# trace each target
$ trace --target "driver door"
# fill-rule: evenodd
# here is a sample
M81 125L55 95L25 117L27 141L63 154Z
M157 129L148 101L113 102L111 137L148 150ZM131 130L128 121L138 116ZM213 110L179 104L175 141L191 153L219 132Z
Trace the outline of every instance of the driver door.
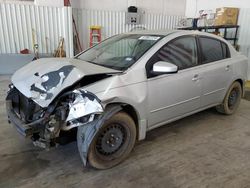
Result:
M198 65L198 59L196 41L195 37L191 36L186 36L177 38L169 42L165 45L157 52L153 55L146 65L147 73L148 81L147 79L148 89L148 127L157 127L165 122L177 119L181 116L187 115L200 108L201 86L201 80L200 73ZM158 76L151 75L153 66L157 61L163 61L171 63L177 65L179 69L178 73L170 74L166 74Z

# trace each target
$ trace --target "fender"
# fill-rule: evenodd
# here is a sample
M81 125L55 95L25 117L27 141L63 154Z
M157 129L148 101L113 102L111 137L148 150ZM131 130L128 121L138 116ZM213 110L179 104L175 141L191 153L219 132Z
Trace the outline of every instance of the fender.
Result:
M101 128L105 121L112 117L113 115L122 110L122 107L119 105L109 105L105 110L102 116L98 119L88 124L83 125L79 127L78 126L77 137L77 143L79 152L82 160L85 166L87 165L88 152L90 144L100 128Z

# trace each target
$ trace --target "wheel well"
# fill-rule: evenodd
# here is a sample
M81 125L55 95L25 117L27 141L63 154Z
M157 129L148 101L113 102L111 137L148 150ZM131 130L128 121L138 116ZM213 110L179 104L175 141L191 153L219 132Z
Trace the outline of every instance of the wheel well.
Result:
M112 104L108 104L106 107L110 105L120 105L122 107L122 111L127 113L133 120L136 126L137 137L138 139L139 134L138 136L139 132L139 122L138 115L135 109L132 105L121 103L110 103Z
M235 82L239 82L241 84L242 92L243 97L244 95L244 89L243 80L242 79L238 79L236 80L235 81Z

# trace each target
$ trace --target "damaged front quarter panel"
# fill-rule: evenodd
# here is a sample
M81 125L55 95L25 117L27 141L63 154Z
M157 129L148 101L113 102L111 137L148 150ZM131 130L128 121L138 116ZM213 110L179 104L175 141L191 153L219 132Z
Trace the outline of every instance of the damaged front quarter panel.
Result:
M68 103L68 108L69 110L68 115L66 119L66 124L61 129L66 131L72 129L72 128L80 126L84 124L92 122L95 118L96 115L104 113L103 112L103 108L101 104L101 102L94 94L84 90L75 90L72 92L74 100L73 101Z

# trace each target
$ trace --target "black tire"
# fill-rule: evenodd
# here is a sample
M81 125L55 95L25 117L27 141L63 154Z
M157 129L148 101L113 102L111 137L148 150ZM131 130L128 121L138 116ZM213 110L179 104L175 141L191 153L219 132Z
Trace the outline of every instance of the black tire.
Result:
M224 114L229 115L233 114L238 109L242 95L242 87L240 83L236 81L230 87L226 95L222 104L217 106L216 105L216 110L220 113Z
M125 159L129 154L132 150L134 146L136 138L136 127L134 122L132 118L127 114L123 112L119 112L114 115L104 123L93 139L92 143L90 145L88 155L88 161L89 165L97 169L107 169L117 165Z

